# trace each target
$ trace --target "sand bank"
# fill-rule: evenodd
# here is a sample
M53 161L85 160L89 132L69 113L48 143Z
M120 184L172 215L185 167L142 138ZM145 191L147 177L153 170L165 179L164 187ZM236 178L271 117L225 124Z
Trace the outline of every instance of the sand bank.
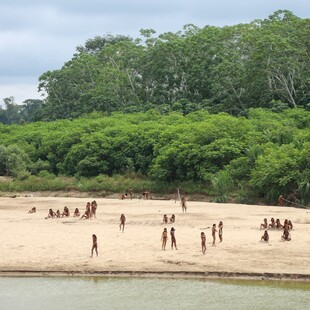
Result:
M77 207L83 212L88 198L32 197L18 197L16 198L0 198L0 274L5 275L23 272L49 274L57 273L77 275L148 275L173 275L203 277L241 277L292 279L310 279L310 210L285 207L226 204L219 204L203 202L188 202L188 213L183 214L179 203L174 201L97 199L98 204L97 219L81 220L76 218L44 219L50 208L63 210L64 205L68 206L71 212ZM281 231L273 230L269 231L270 239L269 243L259 242L262 232L259 227L265 217L269 218L289 219L293 222L292 241L288 242L281 241ZM163 214L175 214L176 218L175 226L178 250L171 250L169 238L166 252L161 250L161 234L164 227L170 230L171 224L162 224ZM221 219L224 223L223 241L212 248L211 227L213 223L217 224ZM92 233L98 236L99 256L90 259L91 239ZM207 255L201 255L200 234L203 230L207 237ZM124 234L118 230L119 218L121 213L125 213L127 220ZM38 212L34 214L26 213L35 206Z

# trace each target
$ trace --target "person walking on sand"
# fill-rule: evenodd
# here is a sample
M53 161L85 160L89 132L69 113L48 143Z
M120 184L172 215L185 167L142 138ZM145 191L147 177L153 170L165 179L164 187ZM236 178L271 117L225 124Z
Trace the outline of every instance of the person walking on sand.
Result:
M176 239L175 236L175 231L174 227L172 227L170 232L171 238L171 248L173 251L173 245L177 251Z
M162 243L162 250L166 250L166 244L168 239L167 228L164 228L164 231L163 231L161 239Z
M124 228L126 219L124 215L125 214L121 214L120 221L120 226L119 224L120 231L122 228L122 232L124 232Z
M220 244L223 240L223 223L224 222L220 221L218 227L219 231L218 231L220 242L219 240Z
M265 231L262 237L261 236L261 241L263 241L268 242L269 240L269 235L267 230L265 230Z
M201 232L201 244L202 252L205 256L206 250L206 237L204 232Z
M213 241L212 246L215 246L216 234L217 230L216 229L216 224L213 224L212 229L212 233Z
M96 256L98 256L98 248L97 241L97 237L94 233L92 236L93 245L92 246L91 253L91 257L93 257L93 252L95 249L96 253Z

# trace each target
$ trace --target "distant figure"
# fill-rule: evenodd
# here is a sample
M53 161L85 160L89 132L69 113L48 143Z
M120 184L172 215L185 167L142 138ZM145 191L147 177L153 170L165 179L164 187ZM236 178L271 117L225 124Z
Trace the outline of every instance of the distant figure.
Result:
M279 219L276 219L276 229L282 229L283 228L282 224L281 224Z
M212 229L212 233L213 241L212 246L215 246L216 234L217 230L216 229L216 224L213 224Z
M284 199L283 195L279 195L278 200L278 206L283 206Z
M288 222L288 228L289 230L293 230L293 225L290 219Z
M220 221L218 227L219 230L218 231L220 242L221 243L223 239L223 223L224 222Z
M92 215L96 218L97 203L95 200L93 202L92 200L91 207L91 211Z
M283 225L283 229L285 230L289 230L289 226L288 221L286 218Z
M281 237L282 240L285 241L290 241L291 239L291 237L289 231L286 229L284 229L283 234Z
M55 212L51 209L49 209L49 212L47 217L45 217L45 219L52 218L54 218L56 216Z
M56 212L56 217L59 218L61 217L61 214L59 208Z
M175 216L173 213L170 219L170 223L174 223L175 221Z
M149 198L150 192L146 191L145 190L142 194L144 199L148 200Z
M165 214L164 213L163 219L163 223L167 224L168 222L168 216Z
M206 237L204 232L201 232L201 241L202 253L205 254L206 252Z
M127 199L128 194L126 193L121 195L121 200L123 200Z
M172 227L170 232L171 238L171 248L173 251L173 245L177 251L176 239L175 236L175 231L174 227Z
M87 202L86 206L86 210L88 215L88 219L90 219L92 215L91 212L91 206L90 202ZM85 213L84 216L86 213L85 211Z
M267 230L265 230L265 231L262 237L261 236L261 241L263 241L268 242L269 240L269 235Z
M182 196L181 201L181 205L183 213L186 212L187 212L186 199L186 197L184 196Z
M125 214L121 214L120 221L120 226L119 224L120 231L122 228L122 232L124 232L125 223L126 219L124 215Z
M272 229L275 229L276 228L276 224L274 219L272 216L271 221L271 222L268 227Z
M167 228L164 228L164 232L163 230L161 241L162 239L162 250L165 250L166 249L166 245L168 238L167 232Z
M69 210L67 206L66 207L65 205L64 210L62 214L62 217L66 216L64 217L69 217L70 215L70 214Z
M264 218L264 224L263 222L260 226L260 229L267 229L268 227L267 218Z
M74 215L74 217L79 217L80 216L80 212L78 208L75 208Z
M90 213L88 209L86 209L84 214L82 215L80 219L84 219L82 218L89 219L90 217Z
M36 213L36 207L34 207L30 210L29 211L28 213Z
M132 200L133 196L133 190L131 186L128 191L130 199Z
M92 236L93 245L92 246L91 253L91 257L93 257L93 252L95 249L96 253L96 256L98 256L98 248L97 241L97 237L94 233Z

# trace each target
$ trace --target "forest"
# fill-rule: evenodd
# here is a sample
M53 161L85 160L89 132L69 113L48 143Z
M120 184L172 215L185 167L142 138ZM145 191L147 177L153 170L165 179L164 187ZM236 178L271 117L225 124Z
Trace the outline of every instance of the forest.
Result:
M273 204L279 194L292 197L302 204L309 204L310 195L310 20L300 18L288 11L277 11L264 20L255 20L250 23L223 27L186 25L181 32L157 34L153 29L141 29L141 38L135 39L121 35L96 36L77 47L76 52L60 69L46 72L39 77L39 90L46 96L41 100L29 99L18 105L12 97L4 99L4 107L0 109L0 175L14 177L14 182L0 182L0 190L24 190L72 188L86 190L105 189L109 191L125 190L129 186L157 191L171 191L182 185L190 193L201 193L215 196L215 201L224 202L233 197L240 203L250 203L256 196ZM109 187L116 179L120 182L115 188Z

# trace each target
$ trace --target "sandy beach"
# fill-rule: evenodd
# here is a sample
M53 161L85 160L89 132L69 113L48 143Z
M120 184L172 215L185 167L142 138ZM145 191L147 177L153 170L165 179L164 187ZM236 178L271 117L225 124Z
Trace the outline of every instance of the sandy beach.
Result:
M34 197L19 197L15 198L0 198L0 271L77 272L87 273L100 272L169 272L208 272L296 274L310 276L310 210L287 207L222 204L187 201L188 212L183 214L179 203L172 200L142 200L96 199L98 204L97 217L89 220L80 220L71 216L67 218L45 219L49 208L62 211L64 206L68 206L72 215L77 206L84 213L86 202L94 200L89 198ZM259 241L263 233L259 228L265 217L270 221L270 217L279 218L283 224L284 219L290 219L295 227L291 233L292 241L288 242L281 241L282 231L269 230L270 240L267 244ZM178 250L171 250L169 237L166 251L161 250L161 235L165 226L170 231L172 224L162 224L163 214L177 216L174 225ZM216 246L212 247L211 227L213 223L218 224L221 219L224 223L223 242L220 243L217 235ZM92 234L97 234L99 257L89 258L92 244ZM203 230L207 238L207 254L202 256L200 234ZM127 220L124 233L119 231L119 220L121 212L125 214ZM27 214L32 207L37 207L36 214Z

